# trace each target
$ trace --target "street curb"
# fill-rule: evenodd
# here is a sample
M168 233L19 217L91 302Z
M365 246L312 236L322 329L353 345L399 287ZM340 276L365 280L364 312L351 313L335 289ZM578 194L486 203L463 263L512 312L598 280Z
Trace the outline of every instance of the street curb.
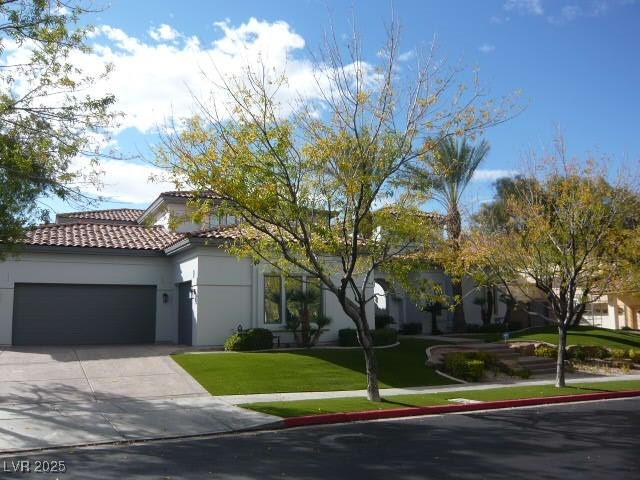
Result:
M530 406L601 400L625 398L640 397L640 390L628 390L628 391L592 393L546 397L539 397L464 404L445 405L426 407L415 407L342 413L311 415L286 418L282 419L284 428L329 424L344 423L360 421L440 414L449 413L478 411Z

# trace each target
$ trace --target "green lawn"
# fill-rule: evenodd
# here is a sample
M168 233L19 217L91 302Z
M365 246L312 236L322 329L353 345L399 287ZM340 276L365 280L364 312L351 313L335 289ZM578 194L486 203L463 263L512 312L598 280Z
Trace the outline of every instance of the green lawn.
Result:
M580 326L570 330L567 340L567 345L595 345L614 348L636 348L640 349L640 334L584 326ZM512 340L522 340L543 341L555 344L557 345L558 339L557 327L545 327L538 330L524 332L511 336Z
M289 392L347 390L362 389L366 387L363 355L360 349L344 350L315 348L307 350L282 351L246 353L179 354L172 357L179 364L213 395ZM431 368L425 366L425 348L436 343L418 339L402 339L399 346L376 350L379 367L380 388L452 384L450 380L440 376Z
M282 417L288 417L329 413L351 412L409 407L427 406L451 404L450 398L461 398L484 401L504 400L533 397L541 397L573 394L640 389L640 381L612 381L599 383L582 383L562 388L556 388L552 385L498 388L494 389L473 391L462 391L446 393L405 395L388 397L380 403L370 402L364 398L354 397L333 399L280 402L267 402L242 405L242 407L257 411Z

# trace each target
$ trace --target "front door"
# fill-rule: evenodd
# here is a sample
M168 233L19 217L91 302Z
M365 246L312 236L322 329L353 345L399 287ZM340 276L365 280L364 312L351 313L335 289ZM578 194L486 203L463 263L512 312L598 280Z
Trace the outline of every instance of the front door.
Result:
M179 308L178 311L179 343L185 345L192 345L193 319L193 310L191 294L191 282L185 282L178 285Z

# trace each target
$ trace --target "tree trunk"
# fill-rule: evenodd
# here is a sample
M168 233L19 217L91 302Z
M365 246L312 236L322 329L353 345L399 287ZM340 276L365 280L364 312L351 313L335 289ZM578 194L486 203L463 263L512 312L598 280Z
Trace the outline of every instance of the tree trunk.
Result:
M378 383L377 370L377 362L374 349L371 342L368 347L363 347L365 360L367 379L367 397L369 401L376 402L380 402L381 400Z
M462 294L462 282L457 280L453 280L452 285L453 295L456 300L456 304L454 310L453 328L454 332L460 333L465 331L466 327L465 315L464 310L464 304Z
M565 359L566 347L567 327L561 325L558 328L559 336L559 340L557 360L556 382L555 386L559 388L565 386Z
M373 346L373 339L367 321L365 306L361 305L357 306L343 297L343 298L338 297L344 310L356 326L358 338L364 354L367 379L367 397L369 401L376 402L381 402L378 381L378 372L376 356Z

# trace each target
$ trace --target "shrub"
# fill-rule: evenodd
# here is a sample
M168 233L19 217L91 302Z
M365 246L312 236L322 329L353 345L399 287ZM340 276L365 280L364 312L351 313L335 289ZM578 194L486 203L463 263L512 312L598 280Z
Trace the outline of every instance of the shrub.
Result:
M624 359L629 358L629 354L628 350L621 348L610 348L609 351L610 352L610 356L614 359Z
M628 352L628 358L630 359L634 362L640 362L640 350L638 349L629 349Z
M558 351L556 347L543 344L539 344L541 345L536 346L534 351L534 355L539 357L550 358L557 358Z
M380 314L375 316L375 328L377 329L381 329L386 327L391 324L392 324L396 323L393 317L387 314Z
M338 330L338 342L340 346L350 347L353 346L358 346L359 344L357 336L357 331L352 328L347 328Z
M375 330L372 332L373 342L375 346L389 345L393 344L397 342L397 331L391 328L381 328Z
M517 376L523 379L527 379L531 377L531 372L529 369L525 368L519 368L521 369L512 370L511 374L515 376Z
M255 328L249 330L236 333L227 338L224 344L224 349L227 351L241 351L262 350L271 349L273 346L273 335L270 330L261 328Z
M485 362L479 359L475 359L468 353L450 353L445 355L444 362L444 367L445 371L454 377L468 381L475 382L479 381L483 377L485 369Z
M407 323L402 326L400 332L401 333L405 335L414 335L422 333L422 323L412 322L411 323Z
M600 346L592 346L579 345L568 348L568 357L577 360L582 361L590 359L600 359L609 358L610 354L608 350L604 347Z
M528 356L532 356L536 355L536 349L534 344L529 344L521 345L515 344L515 345L511 347L513 349L521 355Z

